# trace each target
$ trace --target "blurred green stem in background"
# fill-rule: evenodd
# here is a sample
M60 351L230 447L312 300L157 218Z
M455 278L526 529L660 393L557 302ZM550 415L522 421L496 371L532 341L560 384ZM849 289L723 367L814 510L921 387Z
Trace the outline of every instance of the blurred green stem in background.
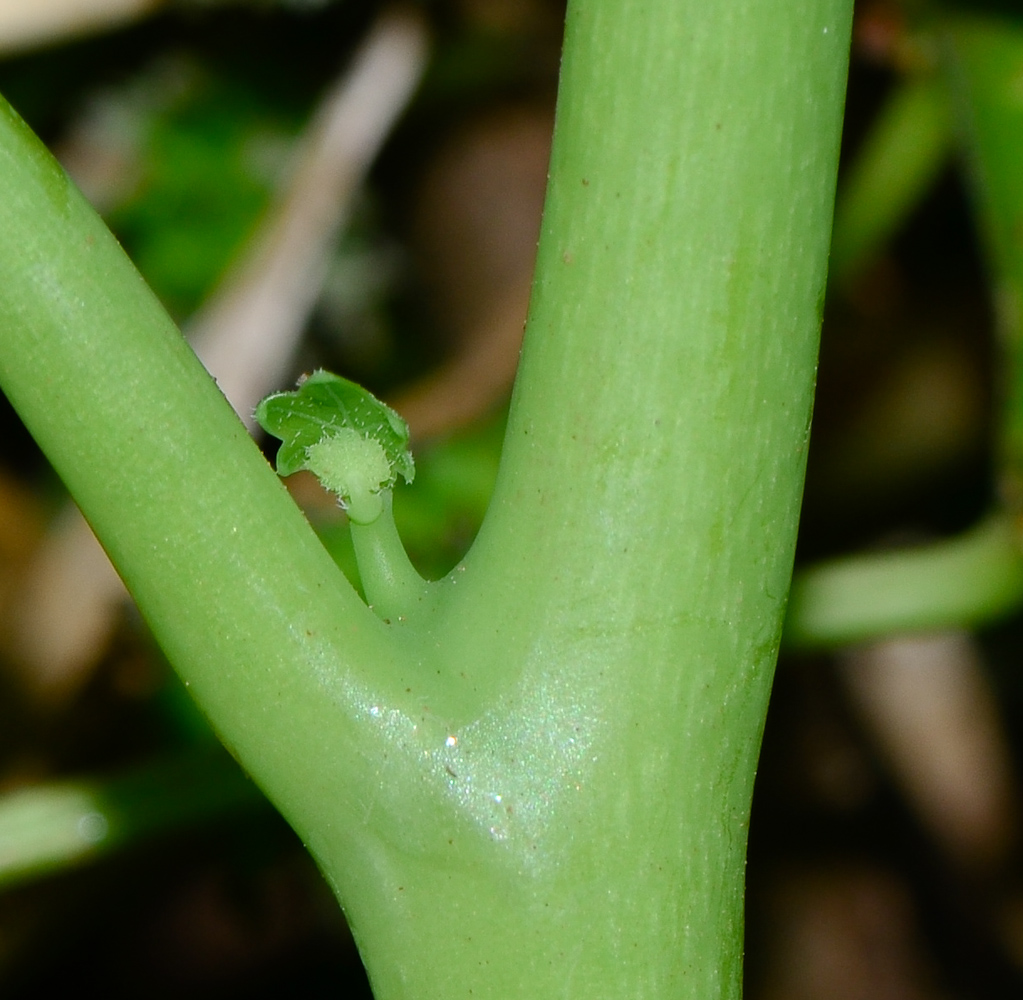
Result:
M848 282L897 231L912 211L926 195L951 154L953 136L952 119L945 80L936 73L901 81L885 102L841 184L836 204L830 266L830 281L840 284Z
M6 888L38 876L92 860L153 835L194 825L266 803L256 786L244 776L236 763L218 747L205 747L174 757L148 763L120 776L97 780L71 780L30 786L0 795L0 887Z
M800 572L793 581L784 639L792 648L827 648L899 633L981 625L1017 610L1023 601L1023 557L1019 550L1016 529L1006 517L991 518L962 536L918 548L849 557L814 566Z
M952 16L932 25L942 42L940 61L934 72L898 84L877 117L845 177L837 199L830 279L842 285L897 231L925 195L958 140L969 170L981 233L986 245L1001 335L1001 488L1008 513L995 515L962 536L914 549L860 555L801 570L794 583L786 625L785 640L794 647L830 647L899 632L980 625L1015 612L1023 603L1023 555L1018 517L1023 501L1023 179L1023 28L1010 21Z
M980 231L985 244L999 327L1003 364L999 366L1002 428L1000 438L1002 500L1016 516L1023 512L1023 181L1023 26L1016 22L989 19L952 17L944 31L945 57L961 124L965 152Z

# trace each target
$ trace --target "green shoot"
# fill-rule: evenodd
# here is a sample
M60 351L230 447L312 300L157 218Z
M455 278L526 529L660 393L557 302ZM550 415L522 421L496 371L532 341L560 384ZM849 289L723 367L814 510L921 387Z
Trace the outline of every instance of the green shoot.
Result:
M357 384L321 369L301 381L297 390L270 395L259 404L254 415L261 427L283 441L277 456L277 472L284 477L304 469L314 473L325 488L336 494L351 523L353 542L367 601L385 621L403 620L425 593L426 584L411 565L396 530L391 511L391 491L399 475L409 484L416 473L409 445L409 430L402 417Z
M284 477L304 469L313 472L325 488L338 495L341 504L355 524L372 524L383 511L382 490L390 490L400 474L407 484L414 478L414 462L408 447L409 429L400 415L355 383L319 369L299 383L298 390L270 395L259 404L254 417L263 429L282 440L277 459L277 472Z

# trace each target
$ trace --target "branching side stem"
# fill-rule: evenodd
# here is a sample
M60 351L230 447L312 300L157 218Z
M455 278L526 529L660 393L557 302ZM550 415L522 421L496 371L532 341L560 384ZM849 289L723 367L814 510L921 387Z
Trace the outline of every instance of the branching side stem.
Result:
M364 525L351 520L350 526L359 572L367 602L377 615L389 623L407 621L410 617L420 620L429 608L430 586L419 574L410 561L395 526L392 510L392 494L389 489L381 492L382 512L373 522Z

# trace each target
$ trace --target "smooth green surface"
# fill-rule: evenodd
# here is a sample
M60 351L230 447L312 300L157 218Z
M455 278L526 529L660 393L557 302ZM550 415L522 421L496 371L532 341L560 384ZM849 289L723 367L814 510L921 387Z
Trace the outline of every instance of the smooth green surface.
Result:
M225 401L100 221L19 119L6 106L0 113L0 201L4 214L0 272L0 379L7 394L94 526L167 654L227 745L297 827L333 831L339 816L359 815L387 748L364 723L383 678L398 688L408 654L349 586Z
M301 833L345 906L379 1000L449 998L735 998L741 993L742 897L750 796L791 566L809 423L851 18L850 0L571 4L537 283L495 498L470 555L405 618L388 625L367 609L331 562L223 401L95 217L11 114L0 119L0 380L107 545L172 661L234 752Z
M953 125L948 88L939 75L908 79L895 88L873 123L847 174L841 180L836 206L830 265L830 279L841 283L853 277L897 230L926 195L951 156L953 144Z
M955 18L946 23L944 32L946 63L955 88L977 213L986 244L1005 363L1002 369L1002 498L1015 513L1023 512L1023 182L1023 84L1023 22L982 18Z
M381 496L381 515L368 524L352 519L350 523L351 538L360 579L368 604L380 618L389 624L404 624L411 621L421 625L429 623L429 619L435 611L434 599L441 587L427 582L421 577L409 559L395 525L390 491L385 491Z
M813 567L798 574L793 584L785 630L785 641L795 648L820 648L870 640L893 633L976 626L1016 611L1023 602L1023 558L1017 533L1006 517L995 517L956 538L913 549L849 557Z
M818 4L783 17L773 5L675 3L659 12L608 4L570 7L560 104L534 300L495 499L475 547L450 581L442 668L456 682L445 708L451 735L437 754L465 829L452 835L451 858L461 844L489 859L474 870L442 862L411 885L395 881L391 913L357 935L398 931L401 967L369 968L386 996L736 997L740 989L743 858L752 779L790 572L827 250L849 15L845 4ZM436 994L412 986L440 980Z
M0 887L5 889L32 878L96 858L139 839L225 816L246 808L267 807L257 788L219 747L191 751L176 758L152 762L125 774L102 780L70 780L36 785L0 794Z

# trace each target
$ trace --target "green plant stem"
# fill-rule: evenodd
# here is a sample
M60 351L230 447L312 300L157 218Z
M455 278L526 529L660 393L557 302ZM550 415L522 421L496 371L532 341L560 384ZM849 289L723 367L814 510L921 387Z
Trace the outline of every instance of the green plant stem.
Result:
M172 663L229 748L299 830L330 828L339 812L359 813L375 773L359 763L375 753L363 722L383 674L399 675L402 650L337 569L211 380L99 219L24 124L5 104L0 110L0 192L4 237L0 251L0 383L100 537Z
M383 508L379 517L370 524L349 523L360 577L367 602L377 615L389 624L411 618L419 620L431 610L432 604L428 599L431 588L411 564L395 526L392 509L392 492L386 489L382 496Z
M961 537L913 549L850 557L812 567L798 573L793 583L784 635L786 643L795 648L822 648L875 639L888 634L980 625L1017 610L1023 602L1023 558L1017 533L1007 518L995 516Z
M1023 102L1020 98L1020 81L1023 76L1023 26L1017 21L955 16L943 22L945 64L955 97L967 153L970 177L995 292L995 304L1005 363L1002 367L1001 486L1003 500L1013 513L1023 513L1023 235Z
M751 788L788 584L803 468L829 231L850 11L848 4L676 3L648 6L573 3L569 9L558 117L533 302L495 496L476 543L450 587L442 622L446 665L466 704L449 699L451 792L488 845L477 870L442 863L396 885L392 912L372 932L394 935L397 968L372 971L383 996L732 997L740 995L743 860ZM435 994L412 985L441 983Z
M104 541L171 659L233 750L298 830L345 906L379 1000L707 998L740 996L744 857L752 785L791 569L824 288L852 1L661 0L648 4L570 2L551 176L530 319L494 501L466 561L435 587L435 611L402 629L375 618L334 567L228 409L94 216L12 115L0 116L0 344L0 381Z
M0 887L7 888L31 878L95 858L146 837L227 815L241 809L266 804L257 788L219 747L190 752L177 758L152 762L117 777L100 780L73 780L45 783L0 795Z
M951 154L954 135L950 100L945 82L938 74L907 80L896 88L877 117L840 186L836 205L830 268L831 280L840 284L849 280L895 232L928 191Z

